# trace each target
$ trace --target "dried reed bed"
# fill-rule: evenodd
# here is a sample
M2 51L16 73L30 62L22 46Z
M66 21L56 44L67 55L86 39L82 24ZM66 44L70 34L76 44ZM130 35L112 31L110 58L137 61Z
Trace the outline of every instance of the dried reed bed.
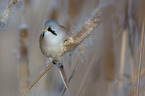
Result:
M28 29L29 37L26 39L29 39L27 51L29 55L28 57L29 63L30 83L32 83L36 77L40 74L45 66L45 58L40 51L38 39L43 27L45 21L50 18L56 20L61 24L69 28L68 25L71 20L69 18L71 17L72 21L70 25L76 27L72 27L68 30L73 34L90 18L93 11L97 7L101 12L103 20L103 23L97 28L82 42L76 48L76 49L64 55L63 57L65 69L67 73L67 77L69 78L70 93L74 96L121 96L122 93L125 96L144 96L144 66L144 52L141 48L145 46L139 47L144 44L141 41L141 36L144 37L142 34L144 26L143 27L144 10L144 1L140 0L137 1L133 0L129 0L127 3L126 0L85 0L67 0L67 4L65 0L51 0L45 1L41 0L27 0L24 17L29 27ZM17 66L18 61L16 58L19 52L17 46L19 39L16 37L18 36L17 27L21 24L22 18L19 16L23 14L21 8L20 8L11 15L11 19L6 29L0 32L0 77L0 96L19 96L20 91L18 75ZM34 96L40 95L43 96L56 96L60 95L65 96L69 96L68 90L62 91L65 89L59 75L57 68L53 67L45 76L40 79L40 80L32 89L27 95ZM76 5L76 9L72 8ZM139 64L139 60L142 61Z

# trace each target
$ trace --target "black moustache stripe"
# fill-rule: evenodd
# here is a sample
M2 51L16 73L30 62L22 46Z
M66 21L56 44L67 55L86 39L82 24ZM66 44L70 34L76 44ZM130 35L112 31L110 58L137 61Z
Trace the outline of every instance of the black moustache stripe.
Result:
M54 32L56 31L50 31L51 33L57 36L58 35Z
M54 32L56 31L53 31L49 26L48 31L50 31L53 35L57 35L56 36L58 35Z

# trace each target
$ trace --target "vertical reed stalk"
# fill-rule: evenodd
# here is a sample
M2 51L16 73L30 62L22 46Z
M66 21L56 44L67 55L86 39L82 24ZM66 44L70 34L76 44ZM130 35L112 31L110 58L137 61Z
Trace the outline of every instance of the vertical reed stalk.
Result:
M7 7L6 7L0 15L0 28L2 28L3 29L8 23L10 16L11 8L15 6L17 4L23 1L21 0L9 0Z
M88 76L89 76L90 70L91 72L92 66L93 64L98 62L98 59L97 54L94 54L92 57L92 58L89 63L91 64L88 64L88 66L84 74L84 77L83 77L77 92L76 91L76 96L80 96L81 93L83 88L84 88L85 84L86 81ZM96 60L96 62L93 61ZM94 51L94 53L95 53L95 52Z
M143 55L142 56L143 51L144 39L144 19L143 22L141 32L141 38L140 45L140 49L139 62L138 72L137 85L137 91L136 96L140 96L139 93L140 84L141 70L142 63Z
M68 0L68 14L71 20L72 19L75 17L76 13L76 7L75 0Z
M126 28L123 32L122 37L122 43L121 50L121 54L120 58L121 56L120 61L120 72L119 72L121 79L119 82L118 87L119 96L123 96L123 84L124 84L122 80L122 79L124 76L125 62L126 57L127 43L127 38L128 38L127 34L127 30Z
M20 52L20 63L19 67L20 77L20 86L21 96L23 94L25 90L29 87L29 73L28 60L28 56L27 41L28 35L27 28L22 28L19 30L20 44L20 50L19 48ZM25 25L20 25L23 26Z

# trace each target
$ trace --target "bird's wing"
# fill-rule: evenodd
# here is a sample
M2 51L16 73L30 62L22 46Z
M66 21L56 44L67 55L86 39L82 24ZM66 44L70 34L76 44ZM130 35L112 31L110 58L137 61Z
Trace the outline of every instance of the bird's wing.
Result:
M42 33L39 38L39 45L42 53L46 56L47 56L44 48L46 47L44 47L45 45L43 38L44 37Z

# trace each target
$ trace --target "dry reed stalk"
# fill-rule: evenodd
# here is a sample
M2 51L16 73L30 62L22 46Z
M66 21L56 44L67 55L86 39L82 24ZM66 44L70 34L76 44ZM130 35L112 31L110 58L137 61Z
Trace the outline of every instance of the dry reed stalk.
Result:
M140 50L139 55L140 53L139 58L139 63L138 67L139 65L138 70L137 84L137 91L136 96L141 96L139 95L140 81L141 73L141 69L143 57L142 53L143 55L143 51L144 39L144 30L145 32L144 27L145 27L144 24L144 19L143 22L141 32L141 37L140 46Z
M136 94L137 92L136 87L138 83L137 81L137 77L136 79L132 80L131 84L132 83L131 85L127 96L138 96ZM141 79L139 80L141 80L143 84L139 86L141 87L138 89L141 91L142 89L143 91L145 87L144 84L143 80L145 79L144 76L145 78L145 69L142 69L140 77ZM140 92L143 93L143 92L144 91ZM140 95L143 96L145 95Z
M127 46L128 48L127 44L128 40L128 29L126 27L128 23L127 24L128 20L127 21L128 17L128 1L126 1L126 5L125 8L126 6L125 11L125 20L124 18L125 22L125 25L124 23L125 27L125 28L122 34L122 40L121 49L120 64L120 68L119 73L121 80L119 81L118 88L118 92L119 96L123 96L124 94L123 87L124 89L124 81L123 81L125 68L126 63L125 65L126 59Z
M110 19L111 16L109 16L106 15L108 14L103 12L103 16L108 16L106 17L103 17L107 19L106 21L109 19L110 22L105 22L105 19L103 25L104 29L102 30L104 30L102 34L102 43L101 41L102 45L102 50L101 48L102 54L101 52L102 56L102 62L101 60L102 64L102 70L104 77L106 80L106 81L111 82L114 80L115 76L115 59L113 47L114 47L113 34L112 30L113 32L112 25L108 23L112 22L111 21L111 17ZM105 12L107 12L106 9Z
M111 82L108 82L107 89L107 96L113 96L113 87Z
M39 77L38 75L38 77L31 85L24 93L23 96L25 96L32 87L38 82L41 78L53 65L53 63L52 63L43 71L42 75L41 73Z
M97 56L99 54L93 54L93 55L89 63L91 64L88 64L88 66L84 74L84 78L83 76L79 89L78 87L78 91L77 91L75 96L80 96L81 94L79 93L81 93L83 88L84 88L86 80L87 80L87 76L88 77L94 63L97 64L98 59ZM96 62L94 62L95 59ZM95 51L94 53L96 53Z
M69 51L75 49L88 35L92 33L90 32L94 32L93 31L102 21L100 12L96 11L98 10L96 9L93 16L87 21L86 21L84 25L80 27L78 31L74 33L76 34L72 35L74 36L68 37L69 38L65 41L64 46L64 51Z
M8 8L10 8L8 9L12 8L15 4L20 2L20 0L9 0Z
M124 77L124 73L125 63L126 56L127 44L127 40L128 36L127 31L128 33L127 29L125 29L122 34L122 45L121 50L120 63L120 72L119 72L121 79ZM118 88L119 96L123 96L123 81L121 81L123 80L119 81Z
M28 87L29 85L29 74L28 59L28 54L27 41L28 35L27 28L22 28L19 30L20 42L20 62L19 66L20 78L20 86L21 96ZM20 25L23 26L25 25Z
M4 9L6 10L3 10L2 15L1 17L0 15L0 28L2 28L6 25L7 25L10 15L10 11L12 10L9 10L17 4L23 1L21 0L9 0L8 6Z
M51 19L57 21L57 9L55 8L53 8L52 11L50 18Z
M71 20L72 19L75 17L76 13L76 5L75 0L68 0L68 14Z
M125 15L125 8L126 8L125 6L126 2L122 1L118 1L114 0L114 2L110 3L111 2L106 2L105 6L102 11L102 15L104 19L103 28L104 26L104 33L102 35L102 59L103 57L102 62L103 66L102 66L105 79L110 82L112 82L115 78L115 60L114 47L114 43L115 41L113 39L113 35L115 34L112 34L118 32L117 36L118 38L118 34L122 32L124 30L125 20L120 20L125 18L124 13ZM119 8L115 6L119 6L121 5L125 7ZM122 17L124 18L120 18L120 16Z
M109 40L107 40L111 37L108 37L108 39L105 38L106 41L103 41L108 43L103 43L104 46L103 49L105 52L103 52L103 56L102 65L103 63L102 68L104 76L107 81L111 81L114 80L115 72L115 66L114 59L114 55L112 47L113 47L113 42L112 42Z
M131 33L131 36L129 39L130 46L128 43L129 47L129 58L130 62L131 74L130 83L132 83L132 82L135 78L135 72L136 74L135 69L135 63L134 56L135 52L134 51L135 47L134 47L136 43L137 38L136 40L136 38L137 36L134 30L133 29L135 26L135 20L134 22L133 17L129 17L131 18L128 18L128 23L129 27L128 25L130 31L128 32ZM133 8L133 0L128 0L128 16L130 16L131 15L133 11L132 6ZM132 40L131 37L133 37L134 38L134 42L130 41ZM133 32L135 34L132 35Z

